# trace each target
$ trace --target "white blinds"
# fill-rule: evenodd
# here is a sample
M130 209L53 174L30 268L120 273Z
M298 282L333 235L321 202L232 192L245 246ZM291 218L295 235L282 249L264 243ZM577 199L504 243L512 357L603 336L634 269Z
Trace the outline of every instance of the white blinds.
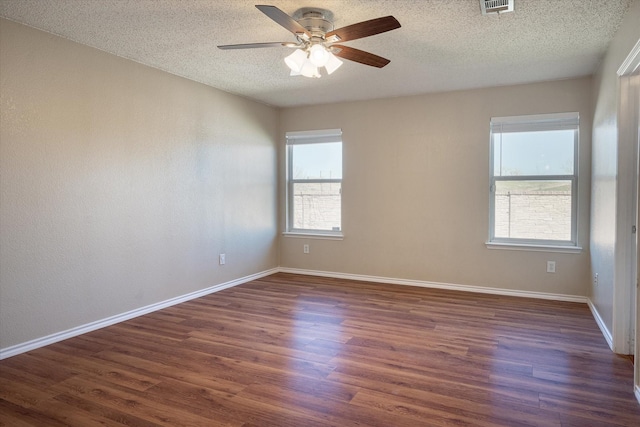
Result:
M572 129L577 130L579 125L579 113L574 112L568 113L559 113L535 115L523 116L495 117L491 117L491 133L521 132L534 131Z
M287 145L322 143L338 143L342 142L342 133L341 129L327 129L323 130L302 131L294 132L286 132Z

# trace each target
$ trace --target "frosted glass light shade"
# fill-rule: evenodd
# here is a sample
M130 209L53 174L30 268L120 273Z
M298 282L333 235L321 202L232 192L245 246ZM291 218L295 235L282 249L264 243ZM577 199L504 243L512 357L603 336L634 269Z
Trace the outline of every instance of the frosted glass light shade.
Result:
M307 62L307 56L305 52L300 49L296 49L291 55L287 56L284 60L288 67L295 73L300 74L305 62Z
M318 71L317 67L309 60L306 60L303 65L299 73L306 77L311 77L320 78L321 76Z
M324 66L328 74L332 74L337 69L344 63L340 60L321 44L312 45L308 51L301 49L297 49L283 60L291 70L290 76L296 76L301 75L312 78L321 78L318 68Z
M328 57L329 57L325 65L326 70L329 75L331 74L340 67L343 63L344 62L340 60L334 55L330 52L328 52Z

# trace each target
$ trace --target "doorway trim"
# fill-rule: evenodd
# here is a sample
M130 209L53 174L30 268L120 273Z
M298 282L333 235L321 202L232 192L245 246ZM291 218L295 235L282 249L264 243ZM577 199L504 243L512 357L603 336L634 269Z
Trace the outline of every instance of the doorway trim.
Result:
M640 354L640 292L638 292L638 271L640 271L640 248L638 248L638 232L636 228L640 223L640 90L638 83L640 72L640 38L638 40L617 71L619 83L618 157L617 213L615 270L614 271L614 310L612 330L614 351L625 354L634 354L634 394L640 403L640 364L637 359ZM635 232L631 231L633 226Z

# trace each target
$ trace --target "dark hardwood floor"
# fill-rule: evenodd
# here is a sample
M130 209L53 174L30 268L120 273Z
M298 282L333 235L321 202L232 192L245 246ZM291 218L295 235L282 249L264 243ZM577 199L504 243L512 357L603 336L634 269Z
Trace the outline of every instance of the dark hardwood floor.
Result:
M1 361L0 362L0 425L9 426L292 426L640 426L640 407L632 392L633 367L628 358L611 353L586 305L582 304L456 292L285 274L277 274Z

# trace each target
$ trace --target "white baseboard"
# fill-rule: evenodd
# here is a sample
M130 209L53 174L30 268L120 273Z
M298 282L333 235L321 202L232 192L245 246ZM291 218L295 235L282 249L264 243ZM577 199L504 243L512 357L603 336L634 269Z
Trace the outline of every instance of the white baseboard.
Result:
M470 292L563 301L583 303L588 303L599 327L608 343L612 347L611 335L590 300L585 297L572 295L525 291L434 282L364 275L280 267L261 272L187 294L93 322L23 343L12 346L0 350L0 360L64 340L149 313L174 305L213 293L279 272L327 277L411 286Z
M614 351L613 337L599 313L597 309L590 299L587 299L587 302L593 316L607 343L612 351Z
M9 347L0 350L0 360L33 350L48 345L89 332L143 315L171 306L239 285L254 280L279 272L279 268L274 268L210 287L133 310L73 328Z
M640 402L640 386L635 386L635 388L634 393L636 398L639 404Z
M524 291L496 288L433 282L408 279L402 279L344 273L340 273L321 271L279 267L279 272L307 275L311 275L344 279L403 285L459 291L521 297L562 301L585 303L588 301L587 297L571 295L547 293L531 291Z

